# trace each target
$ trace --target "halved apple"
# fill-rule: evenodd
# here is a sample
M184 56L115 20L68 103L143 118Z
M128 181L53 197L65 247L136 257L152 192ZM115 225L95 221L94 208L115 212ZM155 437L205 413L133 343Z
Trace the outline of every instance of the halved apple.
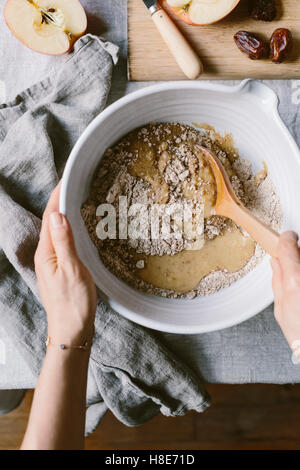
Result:
M4 13L5 19L8 26L15 36L28 47L38 52L51 55L59 55L68 52L72 47L77 38L83 35L87 27L87 18L83 8L78 0L7 0Z
M167 0L168 4L175 13L185 22L192 25L207 25L219 21L228 15L238 4L240 0Z

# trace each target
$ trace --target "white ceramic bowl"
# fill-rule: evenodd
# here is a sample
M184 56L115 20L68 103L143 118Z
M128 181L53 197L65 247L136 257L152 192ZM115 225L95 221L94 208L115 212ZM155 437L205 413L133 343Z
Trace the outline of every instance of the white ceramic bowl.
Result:
M245 80L236 87L198 82L174 82L146 87L119 100L96 117L79 139L71 153L64 172L60 200L60 209L68 218L72 226L79 255L92 274L98 287L111 307L129 319L150 328L168 332L192 334L217 330L237 324L258 313L273 301L271 285L271 271L268 257L253 271L229 287L210 296L187 300L166 299L141 293L128 286L113 275L104 267L93 244L90 239L80 214L80 207L87 197L94 172L105 150L128 132L151 121L176 121L189 124L207 122L219 131L232 134L240 155L252 161L254 171L261 169L263 159L266 161L271 177L277 188L281 201L284 214L283 229L292 229L300 232L299 202L300 198L300 155L298 147L280 118L277 110L278 98L270 88L257 81Z

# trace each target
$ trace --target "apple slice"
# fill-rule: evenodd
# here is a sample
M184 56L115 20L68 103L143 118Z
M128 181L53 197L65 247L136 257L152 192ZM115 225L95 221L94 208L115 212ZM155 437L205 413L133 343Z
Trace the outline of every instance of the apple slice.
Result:
M179 7L183 7L187 4L190 3L190 0L168 0L168 4L172 7L176 8Z
M240 0L167 0L168 4L175 13L185 22L192 25L207 25L219 21L225 17L236 7Z
M68 52L72 47L77 38L83 35L87 27L87 18L83 8L78 0L7 0L4 13L5 19L8 26L15 36L28 47L38 52L51 55L59 55Z

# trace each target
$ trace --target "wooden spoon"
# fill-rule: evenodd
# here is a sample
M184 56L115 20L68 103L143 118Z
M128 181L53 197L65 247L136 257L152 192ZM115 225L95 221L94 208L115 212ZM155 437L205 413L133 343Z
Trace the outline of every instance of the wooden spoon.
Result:
M269 254L273 257L277 257L277 251L279 238L279 234L270 228L253 215L249 210L245 208L234 192L228 176L222 164L214 153L204 147L196 145L196 147L205 157L209 162L213 171L216 182L217 192L217 196L216 203L214 208L215 214L229 218L239 225Z

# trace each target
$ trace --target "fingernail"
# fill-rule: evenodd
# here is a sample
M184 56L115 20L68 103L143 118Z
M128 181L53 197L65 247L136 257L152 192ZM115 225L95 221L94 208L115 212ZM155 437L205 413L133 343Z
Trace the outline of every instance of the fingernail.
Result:
M54 212L50 214L50 221L51 225L53 228L57 228L63 225L64 224L64 220L63 215L57 212Z
M284 232L282 236L286 239L294 241L298 241L299 237L298 236L295 232L291 231Z

